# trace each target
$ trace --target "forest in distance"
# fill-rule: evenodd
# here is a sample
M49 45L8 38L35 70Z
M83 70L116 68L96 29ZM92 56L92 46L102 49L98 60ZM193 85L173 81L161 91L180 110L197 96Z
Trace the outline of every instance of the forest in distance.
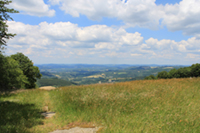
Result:
M92 84L101 83L105 83L122 82L136 80L142 80L146 77L150 75L152 75L156 76L159 72L164 71L168 72L173 69L178 69L183 67L187 67L188 66L178 65L154 65L156 64L148 65L129 65L125 64L113 65L112 64L108 65L85 64L84 64L39 64L41 65L36 65L39 69L42 75L43 75L41 79L38 79L37 83L38 87L45 86L59 86L80 85Z

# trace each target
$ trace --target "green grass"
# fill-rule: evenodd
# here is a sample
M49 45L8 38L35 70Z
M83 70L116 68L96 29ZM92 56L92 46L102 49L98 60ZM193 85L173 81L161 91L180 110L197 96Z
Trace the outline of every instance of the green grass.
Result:
M34 132L34 130L30 128L32 128L43 123L42 121L43 119L40 114L43 104L44 99L42 91L34 90L31 90L23 92L16 94L0 94L0 132L5 133L17 133L15 132L21 133L25 133Z
M99 132L106 133L119 133L142 132L181 132L189 132L200 133L200 78L195 78L191 79L178 79L156 80L149 80L126 82L110 84L87 85L83 86L73 86L63 87L50 91L32 90L12 95L0 95L0 116L1 120L0 125L0 131L9 132L42 132L46 133L54 130L78 125L84 127L95 125L104 128ZM56 112L56 116L47 120L38 115L43 105L48 105L51 110ZM13 117L15 113L19 117Z
M135 132L200 132L200 78L195 79L175 79L167 80L145 81L137 81L121 83L100 85L95 85L75 87L64 87L59 90L53 91L50 94L53 103L54 109L58 114L55 121L63 126L73 122L91 122L104 127L102 132L112 132L117 133L128 132L126 133Z

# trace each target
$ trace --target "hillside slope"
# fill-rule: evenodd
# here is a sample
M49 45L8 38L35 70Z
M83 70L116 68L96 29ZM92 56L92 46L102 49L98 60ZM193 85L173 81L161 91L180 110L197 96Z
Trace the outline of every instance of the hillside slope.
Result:
M143 80L139 81L126 82L110 84L94 85L79 86L63 87L58 90L60 91L52 91L49 96L52 97L52 101L54 110L59 113L56 120L59 123L65 123L66 125L70 122L86 123L91 122L104 127L102 132L123 132L127 133L134 132L200 132L200 114L199 116L200 108L200 78L194 78L192 79L188 78L184 79L150 80L148 81Z
M42 132L47 133L59 129L68 129L76 126L87 127L93 126L98 127L102 127L101 133L114 132L126 133L135 132L192 132L196 133L200 132L200 78L187 78L183 79L141 80L136 81L116 83L75 86L60 87L55 90L47 91L37 89L9 95L5 94L0 94L0 118L5 121L0 122L0 130L7 132L17 131ZM48 106L51 112L55 112L56 114L52 119L42 119L40 115L43 106Z

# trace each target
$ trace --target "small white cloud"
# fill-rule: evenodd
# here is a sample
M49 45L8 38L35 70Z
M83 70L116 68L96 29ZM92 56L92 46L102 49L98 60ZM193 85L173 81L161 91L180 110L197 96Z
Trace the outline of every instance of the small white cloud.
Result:
M141 34L137 32L134 34L130 33L126 33L126 35L122 36L123 43L129 45L137 45L142 43L143 41L143 37L141 37Z
M45 16L51 17L55 15L55 11L56 10L50 9L50 5L45 4L43 0L15 0L9 5L12 9L13 8L20 11L20 13L29 14L29 15L42 17Z
M106 42L111 40L112 39L112 35L115 31L116 33L116 30L105 25L93 25L91 26L86 27L82 28L79 28L77 31L77 39L81 40L79 41L95 42Z

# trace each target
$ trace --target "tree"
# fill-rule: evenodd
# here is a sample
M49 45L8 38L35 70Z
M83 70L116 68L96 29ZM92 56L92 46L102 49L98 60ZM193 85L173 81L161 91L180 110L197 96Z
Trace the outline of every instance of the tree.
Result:
M28 83L25 84L25 87L28 88L35 88L36 86L36 84L37 78L41 78L42 74L40 72L38 67L34 66L33 67L33 63L28 57L21 53L16 53L18 54L11 55L11 59L12 58L18 62L19 64L20 69L24 72L22 73L27 77Z
M6 57L1 54L0 55L1 68L0 71L0 89L2 90L16 88L24 88L26 83L28 83L27 77L23 74L23 72L20 68L18 62L13 59L10 57Z
M173 68L175 69L171 69L168 74L169 76L169 78L180 78L180 76L177 69Z
M158 79L165 79L169 78L168 73L169 72L163 71L161 72L159 72L157 76Z
M17 10L7 8L6 5L8 5L13 1L7 0L0 0L0 53L2 49L3 51L4 47L2 46L6 46L6 41L11 38L15 36L17 34L14 34L8 33L8 25L6 24L8 20L13 20L9 15L8 13L18 13L18 11L15 11Z
M199 77L200 75L200 64L196 63L198 64L193 64L191 67L191 76L195 77Z
M186 67L178 69L178 73L180 76L180 78L184 78L189 77L191 76L191 72L189 71L191 71L189 67Z

